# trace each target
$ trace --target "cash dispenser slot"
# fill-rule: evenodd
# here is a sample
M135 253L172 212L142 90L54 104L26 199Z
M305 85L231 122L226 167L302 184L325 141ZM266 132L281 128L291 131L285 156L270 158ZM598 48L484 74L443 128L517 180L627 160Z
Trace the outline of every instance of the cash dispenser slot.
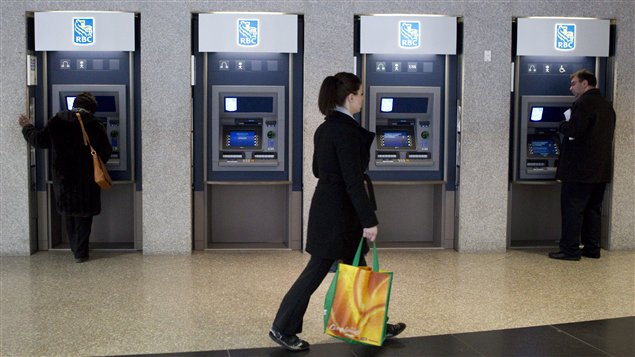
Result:
M429 152L409 152L406 154L406 158L412 160L426 160L431 158L431 156Z
M253 154L253 158L259 160L276 160L277 158L277 153L273 152L267 152L265 153L255 153Z

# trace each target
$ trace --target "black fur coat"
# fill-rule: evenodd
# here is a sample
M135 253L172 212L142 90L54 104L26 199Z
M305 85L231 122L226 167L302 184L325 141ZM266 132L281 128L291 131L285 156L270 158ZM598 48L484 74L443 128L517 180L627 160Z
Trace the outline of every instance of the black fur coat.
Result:
M81 128L74 111L65 110L58 113L50 119L43 129L39 130L32 125L26 125L22 130L23 136L33 147L50 149L50 164L57 211L61 214L73 216L91 216L99 214L101 209L100 188L94 181L93 164L89 148L84 145ZM110 156L112 148L103 125L92 115L86 112L81 112L82 119L91 144L103 161L106 162Z

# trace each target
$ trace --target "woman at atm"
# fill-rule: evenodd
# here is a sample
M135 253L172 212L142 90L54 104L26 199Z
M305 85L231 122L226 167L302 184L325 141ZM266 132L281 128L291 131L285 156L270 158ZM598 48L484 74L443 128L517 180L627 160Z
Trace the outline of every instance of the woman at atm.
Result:
M73 109L61 111L51 118L42 130L38 130L24 114L20 115L18 122L22 128L22 133L27 142L37 148L46 148L51 150L51 171L57 211L65 217L66 229L71 249L78 264L89 260L89 251L88 246L93 217L101 212L100 188L94 181L93 161L89 149L84 143L81 127L76 115L80 114L91 144L104 163L108 160L111 154L112 148L104 127L94 116L97 106L96 98L90 93L84 92L76 97L73 104Z
M374 198L366 190L364 181L368 179L364 173L368 167L370 156L369 150L375 135L359 125L352 115L362 111L364 96L361 80L355 74L342 72L324 79L320 89L318 104L321 113L325 115L325 121L318 128L314 136L313 173L319 180L312 200L309 214L306 251L312 255L309 262L283 299L269 333L272 340L289 350L296 351L309 349L309 343L299 338L297 334L302 332L303 317L307 308L312 294L320 285L328 273L333 263L338 260L349 262L353 260L361 235L371 241L377 239L378 232ZM386 325L386 338L394 337L403 331L407 325L402 323ZM368 252L368 246L364 241L364 251Z

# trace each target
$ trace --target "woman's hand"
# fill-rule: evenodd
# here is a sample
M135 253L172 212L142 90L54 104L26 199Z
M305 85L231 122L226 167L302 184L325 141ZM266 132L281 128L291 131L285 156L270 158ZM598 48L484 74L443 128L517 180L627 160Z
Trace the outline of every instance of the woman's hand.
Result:
M378 226L373 226L375 227L365 228L363 230L363 236L372 242L377 238L378 232Z
M21 114L19 117L19 118L18 122L21 127L26 127L24 126L28 125L32 124L30 120L25 114Z

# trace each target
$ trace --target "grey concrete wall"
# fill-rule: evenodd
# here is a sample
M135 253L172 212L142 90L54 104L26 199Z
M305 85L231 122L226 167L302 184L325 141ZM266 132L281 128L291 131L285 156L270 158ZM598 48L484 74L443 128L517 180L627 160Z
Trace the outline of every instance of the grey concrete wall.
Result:
M634 64L635 4L631 0L619 1L457 1L265 1L18 1L4 0L0 5L0 113L0 255L29 255L27 164L27 147L20 134L16 117L26 109L25 16L27 12L57 10L116 10L138 12L141 19L141 115L143 189L142 198L142 234L144 254L189 254L192 247L190 153L191 131L190 44L191 13L217 11L276 11L303 14L305 18L304 155L304 221L306 225L309 203L316 184L310 170L313 131L323 121L316 104L319 86L324 77L339 71L353 71L353 16L359 14L389 13L440 14L462 17L464 22L462 149L458 249L465 252L504 251L506 246L509 126L511 39L512 18L527 16L575 16L608 18L617 20L616 77L615 107L617 115L615 178L612 190L611 240L613 249L635 249L635 184L632 174L635 170L634 130L635 112ZM484 50L491 50L492 62L484 62Z

